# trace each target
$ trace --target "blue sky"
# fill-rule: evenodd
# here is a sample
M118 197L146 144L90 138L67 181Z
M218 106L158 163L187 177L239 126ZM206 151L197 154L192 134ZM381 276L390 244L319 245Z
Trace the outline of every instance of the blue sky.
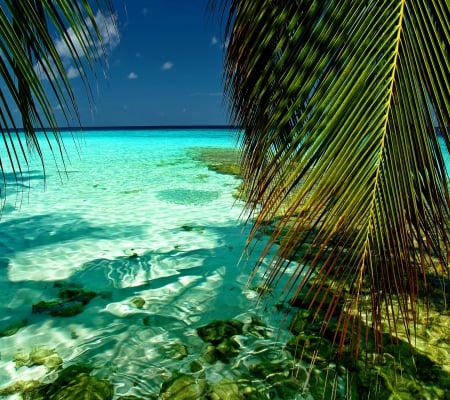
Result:
M90 103L81 79L74 73L71 81L75 90L81 121L84 126L171 125L220 125L228 123L227 107L223 97L223 35L218 15L211 15L206 12L207 0L115 0L119 36L112 30L107 37L108 58L109 66L106 79L100 68L96 79L91 81L93 93L93 107Z

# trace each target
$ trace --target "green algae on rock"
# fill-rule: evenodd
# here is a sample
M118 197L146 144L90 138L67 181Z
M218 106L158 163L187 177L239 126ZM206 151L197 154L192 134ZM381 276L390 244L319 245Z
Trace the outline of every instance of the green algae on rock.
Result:
M241 321L233 319L234 320L216 320L204 326L197 328L197 333L205 342L209 342L215 345L217 345L225 339L230 338L235 335L243 334L243 327L244 325Z
M203 365L197 360L193 360L189 365L189 369L192 373L196 373L202 371L203 369Z
M4 388L0 388L0 397L6 396L10 396L14 395L18 393L24 394L23 399L28 399L33 400L26 394L38 391L36 390L44 385L42 382L35 380L26 381L20 380Z
M238 385L235 381L228 379L224 379L217 383L211 385L209 390L208 397L211 400L241 400L243 397Z
M215 147L199 147L197 148L192 148L188 150L188 154L195 160L203 163L211 170L222 174L226 174L238 176L241 176L240 159L240 154L239 149Z
M42 385L22 393L23 400L112 400L114 393L113 385L108 380L100 379L94 376L90 375L92 368L86 365L72 365L61 371L55 381L51 383Z
M197 379L193 376L182 374L175 374L170 378L164 382L161 388L160 395L160 400L197 400L205 398L208 388L208 384L206 380L202 379Z
M75 315L80 314L83 310L83 303L76 301L67 302L63 301L53 300L48 302L44 301L40 301L32 306L32 313L38 313L40 314L44 313L48 313L52 316L59 317L71 317Z
M166 344L158 348L158 352L166 358L169 359L176 360L180 360L188 356L189 354L188 349L186 345L178 341L175 342Z
M102 380L94 376L83 374L79 374L66 386L56 389L54 393L51 393L48 399L51 400L111 400L114 394L112 384L106 380ZM41 399L47 399L46 395Z
M383 333L383 354L377 354L373 335L368 335L368 348L362 352L356 361L346 354L336 360L337 366L334 373L341 379L348 379L347 391L351 394L352 398L365 400L375 398L394 400L412 399L441 400L448 400L450 391L450 351L444 351L443 342L448 347L448 339L450 333L449 316L435 310L432 306L427 312L418 310L423 317L418 319L413 343L408 343L406 335L398 328L399 338L392 337L387 333ZM320 383L323 379L318 371L327 368L330 359L334 359L336 355L333 350L333 337L335 326L333 320L320 338L318 332L322 326L320 316L315 319L312 310L299 309L290 327L295 337L287 343L286 348L297 358L301 349L301 360L308 362L314 361L318 367L312 377ZM310 385L310 392L315 396L318 384ZM322 386L328 391L328 386Z
M233 336L242 334L244 324L238 320L216 320L204 326L197 328L197 332L203 341L210 343L204 351L203 356L206 362L213 365L216 361L220 360L226 363L230 360L229 359L238 355L240 346Z
M142 297L135 297L130 301L133 306L139 309L142 309L144 306L146 302Z
M217 354L218 359L224 362L228 362L230 358L237 356L239 353L240 346L238 342L233 338L224 338L220 343L215 346L216 356Z
M249 367L249 371L256 377L270 384L271 388L277 392L278 397L282 399L294 396L302 390L302 382L292 376L293 367L292 363L280 362L260 362Z
M32 313L36 313L40 314L44 313L48 313L52 316L63 317L70 317L83 312L84 306L88 304L92 299L99 295L95 292L82 289L79 285L74 284L58 283L54 286L60 288L58 296L58 299L47 301L41 301L33 305L32 306Z
M52 370L58 368L62 365L63 361L55 349L50 349L43 346L40 346L33 348L29 355L29 361L28 366L37 365L44 365L47 369Z
M262 389L253 380L247 379L233 379L225 378L218 382L211 384L206 398L209 400L239 400L243 399L248 400L266 400L271 397Z
M61 357L58 354L55 349L48 348L44 346L38 346L34 347L30 353L23 352L19 352L14 355L13 360L17 369L18 368L25 366L29 367L37 365L41 365L45 366L49 370L53 370L58 368L62 365L63 361Z

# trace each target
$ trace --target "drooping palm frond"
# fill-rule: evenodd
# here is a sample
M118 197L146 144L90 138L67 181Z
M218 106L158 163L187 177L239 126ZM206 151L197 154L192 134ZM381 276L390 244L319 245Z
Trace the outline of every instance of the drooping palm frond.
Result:
M74 95L67 70L66 59L70 59L72 66L82 78L88 89L87 70L94 72L94 64L105 59L103 43L105 38L104 25L105 21L114 22L112 4L110 0L98 0L94 2L65 0L46 1L42 0L4 0L0 9L0 52L2 56L0 60L0 73L4 84L0 89L0 130L6 155L0 161L0 169L9 168L16 176L22 174L23 163L28 163L28 151L31 150L38 154L44 168L44 161L41 149L42 141L48 143L52 152L63 154L63 145L58 134L58 123L54 113L55 108L62 110L67 123L78 122L78 113ZM52 148L50 137L55 137L56 148ZM40 139L36 134L37 130L44 131ZM14 116L18 114L20 118Z
M244 185L254 223L248 244L257 237L260 230L270 227L271 234L255 271L262 275L266 285L278 285L283 278L292 259L299 260L298 267L289 270L282 296L292 301L298 298L324 320L322 335L332 319L337 320L335 341L339 353L345 349L358 355L363 329L374 333L377 350L382 351L382 325L386 324L391 334L397 334L401 319L408 335L416 317L415 308L420 289L428 288L427 277L433 270L445 279L449 261L449 204L448 175L443 156L450 148L449 132L450 88L449 2L393 0L388 1L230 0L225 3L230 10L227 27L226 84L234 123L242 127ZM274 258L263 263L275 243L279 244Z

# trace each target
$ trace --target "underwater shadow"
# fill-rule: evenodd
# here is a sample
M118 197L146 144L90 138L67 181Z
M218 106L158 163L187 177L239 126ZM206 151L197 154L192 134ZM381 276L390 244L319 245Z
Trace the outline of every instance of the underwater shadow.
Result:
M17 253L39 247L55 244L86 237L89 238L97 238L114 237L108 227L100 227L91 225L88 221L84 220L75 214L67 214L63 215L53 214L44 214L36 216L12 219L5 222L0 222L0 230L2 233L0 240L0 254L4 257L8 258Z
M205 226L190 228L184 226L171 230L175 233L182 231L190 231L194 243L196 234L203 235L207 231L218 238L218 245L212 248L200 248L184 250L176 244L173 249L162 251L151 250L140 253L132 252L128 255L112 258L103 258L95 259L83 264L80 270L72 276L71 281L78 282L90 282L86 285L89 290L100 291L109 290L114 291L114 301L124 301L138 295L146 295L153 296L152 293L171 293L164 301L167 309L188 296L190 290L209 287L208 298L208 308L222 310L222 315L217 315L216 319L229 318L232 313L231 304L235 302L237 294L243 291L246 286L246 279L243 275L243 268L238 266L241 255L245 237L242 233L242 226L220 227ZM227 296L231 307L219 307L227 304Z
M41 299L45 297L46 290L56 281L48 278L45 256L40 261L37 255L30 254L30 261L35 264L32 271L27 275L27 271L21 272L18 265L14 266L14 273L11 269L11 262L18 254L47 246L53 246L56 254L59 248L63 249L71 241L83 239L112 239L124 237L123 230L115 231L114 227L102 226L95 226L75 214L64 215L54 214L45 214L26 218L18 218L0 222L0 230L3 234L0 238L0 283L5 299L1 306L5 310L10 310L5 313L14 315L15 311L12 304L16 304L19 309L18 313L22 314L31 309L30 299L36 296ZM71 276L76 275L79 266L75 265L72 270L69 264L66 272ZM131 226L124 231L141 232L141 227ZM57 267L57 263L53 262L52 271ZM39 274L41 269L44 274ZM18 272L18 276L13 275Z
M5 200L6 193L6 189L10 187L17 189L15 190L24 189L30 189L33 181L44 181L49 176L43 174L42 171L36 170L31 170L21 173L23 174L18 173L8 172L3 172L0 177L0 198Z

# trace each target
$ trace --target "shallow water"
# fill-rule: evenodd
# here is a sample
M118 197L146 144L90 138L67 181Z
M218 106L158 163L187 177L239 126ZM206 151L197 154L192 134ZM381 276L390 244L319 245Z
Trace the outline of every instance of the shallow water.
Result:
M256 313L256 293L246 288L247 271L244 263L239 263L246 235L241 218L242 206L232 195L239 182L234 176L217 174L189 156L191 147L233 147L235 138L229 130L152 131L87 131L76 142L67 134L64 142L71 162L64 165L47 159L45 180L37 160L32 161L21 185L24 189L15 194L15 181L8 175L5 206L0 222L0 289L3 301L0 305L0 329L15 321L27 320L26 325L13 335L0 338L0 388L20 380L52 379L52 372L39 365L17 367L14 358L19 353L27 354L39 347L54 349L62 358L65 366L75 363L90 363L96 376L108 378L114 383L116 396L127 394L141 395L157 394L163 381L175 370L187 371L192 361L200 359L206 344L197 336L196 328L217 319L238 319L248 323ZM203 364L203 372L211 382L239 375L239 365L250 364L255 357L285 359L280 342L287 337L280 336L276 325L264 327L265 334L242 337L240 354L229 364L219 362L213 365ZM88 303L81 314L70 317L54 317L46 313L32 313L32 304L57 299L61 282L65 285L77 285L100 294ZM173 343L183 343L190 353L180 361L173 349ZM138 307L131 301L137 297L145 299L145 305Z
M290 337L289 332L280 329L279 314L259 309L256 294L245 285L254 257L241 261L247 230L242 221L242 204L232 196L240 180L230 175L218 174L192 158L192 148L217 147L232 148L236 142L233 133L227 130L87 131L75 140L66 132L64 141L70 161L65 164L47 157L45 176L37 159L31 159L23 180L17 183L6 165L6 184L1 187L1 194L6 193L5 204L0 221L0 292L0 332L11 323L26 321L15 335L0 337L0 389L19 381L36 379L48 382L55 378L55 371L42 365L19 365L20 355L26 357L36 349L54 349L62 358L64 367L77 363L87 363L94 368L93 375L108 379L114 384L115 398L131 394L145 398L158 394L164 381L176 371L204 377L212 384L226 378L248 377L251 367L263 361L294 362L283 346ZM237 336L240 347L238 354L226 362L207 363L204 356L207 345L197 334L197 328L218 319L237 319L245 323L245 334ZM32 313L32 306L39 302L57 299L62 288L77 286L99 294L85 306L82 313L69 317L55 317L45 313ZM252 386L267 390L267 384L253 376ZM312 399L307 391L290 398ZM190 369L197 362L202 368L194 373ZM269 389L267 398L278 398ZM338 392L345 393L342 381ZM18 393L8 398L20 399Z

